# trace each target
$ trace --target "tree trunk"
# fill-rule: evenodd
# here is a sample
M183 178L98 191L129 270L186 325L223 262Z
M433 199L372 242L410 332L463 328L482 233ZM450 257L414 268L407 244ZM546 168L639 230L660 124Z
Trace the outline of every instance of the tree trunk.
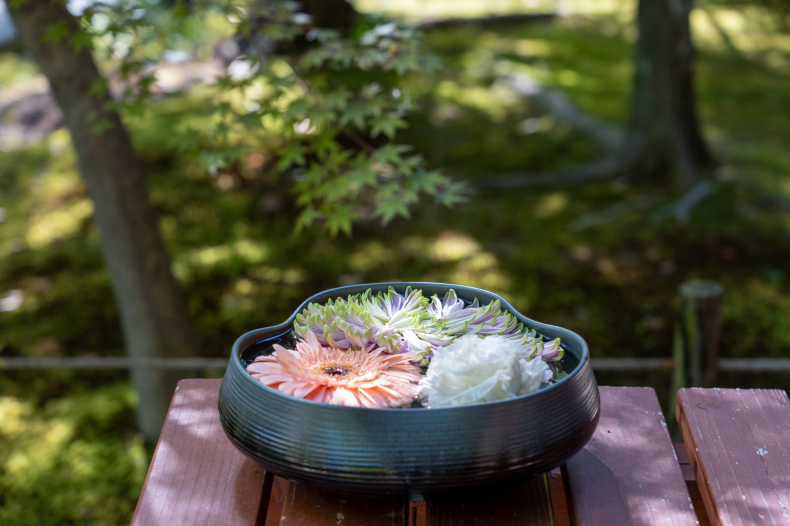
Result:
M193 355L196 345L185 301L170 271L170 260L158 230L155 213L149 201L140 165L125 128L106 93L98 94L95 89L102 81L89 49L77 49L70 38L80 32L77 20L68 13L62 0L26 0L18 3L10 3L10 11L24 45L32 51L42 71L48 78L76 150L80 169L95 207L95 220L98 225L121 319L128 355L140 358ZM170 371L137 369L132 372L132 380L139 397L138 425L147 440L155 441L160 431L179 375ZM67 35L58 41L45 37L50 28L68 28Z
M301 10L313 17L313 23L316 27L336 29L345 34L353 25L356 19L356 12L353 6L345 0L301 0Z
M696 111L692 79L694 52L690 36L689 17L692 0L639 0L638 21L639 36L635 56L635 76L630 125L623 152L626 163L643 181L668 183L677 188L685 188L706 177L713 163L708 149L700 132Z

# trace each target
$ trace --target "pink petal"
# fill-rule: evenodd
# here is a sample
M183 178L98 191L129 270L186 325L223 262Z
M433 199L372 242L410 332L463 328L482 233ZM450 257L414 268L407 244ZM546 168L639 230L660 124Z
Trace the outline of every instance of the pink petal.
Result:
M300 398L312 398L312 393L319 389L324 387L320 384L311 383L305 382L301 382L301 386L294 390L293 396Z
M373 389L365 390L365 393L376 402L377 405L381 407L387 407L391 404L389 404L390 397L385 394L379 392L378 387Z
M278 390L286 394L293 396L295 396L295 390L303 386L305 382L297 381L287 381L282 383L278 386Z
M326 386L318 386L318 389L314 390L304 397L305 399L314 401L319 402L323 402L326 392Z
M358 392L359 396L359 400L364 407L373 408L378 408L382 406L370 395L366 389L360 389Z
M337 388L335 394L334 399L336 400L340 399L341 403L340 405L354 407L360 407L359 401L355 395L350 391L344 388Z
M250 373L265 373L269 374L286 372L280 364L276 363L260 362L255 362L247 367L247 371Z

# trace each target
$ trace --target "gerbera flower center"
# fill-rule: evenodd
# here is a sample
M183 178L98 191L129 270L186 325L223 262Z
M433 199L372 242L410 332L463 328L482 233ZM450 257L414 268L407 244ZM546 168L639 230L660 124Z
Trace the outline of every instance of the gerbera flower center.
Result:
M356 366L345 363L333 362L325 362L318 364L313 368L314 372L329 376L335 376L344 377L358 374L358 369Z

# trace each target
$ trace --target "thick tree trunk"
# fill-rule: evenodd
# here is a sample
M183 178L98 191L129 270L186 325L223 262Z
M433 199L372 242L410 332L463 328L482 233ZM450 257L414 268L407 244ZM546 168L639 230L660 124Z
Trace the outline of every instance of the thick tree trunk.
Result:
M667 182L678 188L688 187L706 176L712 164L712 159L700 131L696 113L693 86L693 49L690 35L689 18L692 0L640 0L638 10L639 37L635 55L635 76L631 120L623 154L629 167L640 179L651 182Z
M99 228L119 310L128 354L134 357L188 356L194 353L196 345L185 301L170 271L170 260L157 228L155 213L149 201L140 165L127 133L117 113L111 109L109 95L92 93L92 88L101 84L101 77L88 49L77 50L69 38L79 32L77 20L68 13L61 0L25 0L17 6L12 2L10 12L25 46L32 51L41 69L49 80L55 97L62 110L78 156L80 169L95 207L95 219ZM131 377L139 397L138 425L146 438L155 441L161 429L178 377L175 372L156 370L134 370ZM44 37L51 27L68 27L68 36L58 43Z

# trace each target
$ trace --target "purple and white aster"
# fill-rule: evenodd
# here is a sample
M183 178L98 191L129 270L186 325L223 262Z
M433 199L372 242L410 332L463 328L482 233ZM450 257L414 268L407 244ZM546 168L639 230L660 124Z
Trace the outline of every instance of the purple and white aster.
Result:
M329 331L328 336L334 339L344 339L342 332L336 327L332 329L333 323L337 319L335 308L347 304L346 300L340 299L334 300L330 299L326 305L322 305L310 303L306 309L296 316L294 327L294 332L300 337L304 339L308 332L313 332L317 337L319 341L322 345L329 345L325 334ZM353 301L350 296L348 302Z
M560 361L564 355L564 349L562 349L560 345L561 343L559 338L549 342L542 342L536 354L546 361Z
M373 345L387 349L390 353L413 352L419 357L423 365L427 365L436 350L448 346L461 336L472 333L481 337L499 336L519 344L522 349L520 356L528 360L539 357L547 361L561 360L563 353L559 339L547 343L533 330L526 330L514 315L502 309L498 300L482 307L477 299L468 306L451 289L442 300L437 296L425 298L420 290L406 289L405 295L398 294L391 286L387 292L374 295L370 289L364 293L343 299L329 300L326 305L311 304L297 316L294 326L295 333L303 339L308 332L314 333L322 345L343 349L363 349Z
M433 296L427 310L430 315L438 324L442 332L447 334L456 336L466 334L469 323L475 319L479 309L479 304L476 298L471 305L467 306L462 300L458 299L454 290L450 290L441 301L438 296Z
M425 317L425 307L429 300L423 297L421 290L413 290L408 286L405 297L397 293L393 287L389 287L387 294L380 292L374 296L370 288L361 296L361 304L371 316L385 324L389 324L394 327L410 323L412 318L420 319Z
M564 349L560 347L561 342L559 338L551 341L544 341L542 337L533 330L527 330L524 332L513 333L504 337L510 340L515 341L521 345L523 350L521 356L527 359L531 359L537 356L548 362L553 361L558 361L564 356Z
M373 320L373 333L379 346L386 347L393 352L413 352L423 358L437 346L449 344L452 340L441 333L440 328L426 310L429 300L422 296L422 291L407 288L404 297L390 287L386 294L381 292L374 296L369 289L360 299L363 307Z
M429 312L439 324L443 331L453 335L476 334L483 336L494 335L507 335L515 333L523 329L523 324L519 323L516 317L509 313L502 311L499 300L481 308L477 299L468 307L459 299L451 289L442 301L435 295L428 309Z

